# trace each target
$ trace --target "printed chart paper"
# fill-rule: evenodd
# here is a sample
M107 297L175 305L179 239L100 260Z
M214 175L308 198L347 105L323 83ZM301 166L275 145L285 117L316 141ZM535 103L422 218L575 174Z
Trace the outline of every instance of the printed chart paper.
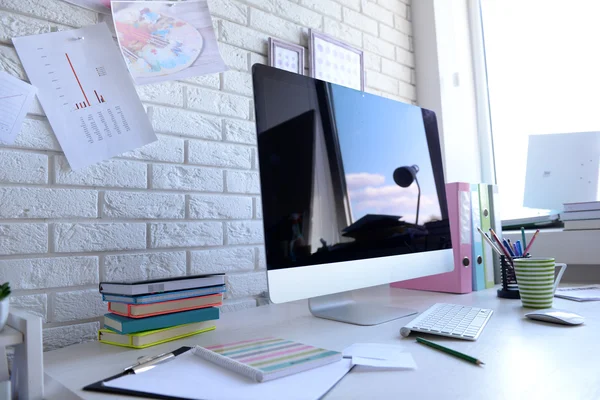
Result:
M185 78L228 70L220 55L208 6L206 0L199 1L172 2L158 1L148 2L126 1L112 1L113 18L120 47L132 77L138 85Z
M51 125L72 169L76 170L148 144L157 140L150 122L136 92L121 56L105 24L98 24L80 29L15 38L13 42L30 80L39 90L38 96Z
M35 97L36 88L29 84L18 79L3 71L0 71L0 143L9 144L13 144L20 130L23 121Z

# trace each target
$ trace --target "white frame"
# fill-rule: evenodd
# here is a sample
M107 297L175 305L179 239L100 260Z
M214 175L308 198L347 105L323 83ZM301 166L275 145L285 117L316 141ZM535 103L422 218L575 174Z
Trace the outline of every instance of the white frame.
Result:
M474 85L476 100L476 112L480 155L481 177L483 182L491 182L497 185L495 167L495 159L491 123L488 88L483 31L480 0L468 0L467 8L468 7L470 31L471 48L473 61L473 69Z
M271 270L267 272L270 299L274 303L280 303L299 300L343 292L431 275L449 272L454 270L454 260L453 249L442 250L349 261Z
M277 68L275 64L275 54L277 48L281 48L292 51L298 53L298 74L304 75L305 63L304 64L305 56L305 48L301 46L278 39L270 37L268 39L268 64L269 66Z
M23 335L23 342L14 346L14 358L12 368L11 380L12 394L13 398L27 399L32 400L42 400L44 397L44 378L43 355L42 326L42 321L40 317L31 314L21 309L11 307L7 322L7 325L22 333Z
M317 31L313 29L310 29L309 34L309 76L315 79L317 74L314 51L315 49L314 41L316 37L331 44L358 54L360 61L360 76L361 80L360 85L360 90L365 91L365 80L364 57L364 52L346 43L326 34Z
M480 0L468 0L467 6L469 14L470 34L476 97L477 116L481 165L481 176L483 181L496 182L495 164L488 92L483 31ZM547 229L541 231L536 241L536 247L534 251L538 254L555 256L557 260L574 265L600 266L600 252L596 245L600 236L600 231L564 231L560 229ZM503 232L504 237L509 237L513 240L520 239L520 231ZM576 243L576 246L564 246L564 243ZM569 273L574 276L575 270L571 269ZM502 197L502 187L499 187L500 194ZM527 232L529 237L533 232Z

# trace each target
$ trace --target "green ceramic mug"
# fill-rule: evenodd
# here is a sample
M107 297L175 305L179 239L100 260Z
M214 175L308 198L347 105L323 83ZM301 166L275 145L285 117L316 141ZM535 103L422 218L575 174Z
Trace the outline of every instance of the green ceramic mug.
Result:
M523 307L543 309L546 308L551 308L553 303L554 293L561 279L567 265L563 263L556 263L554 258L545 258L538 257L534 258L522 258L514 260L515 272ZM559 271L555 278L555 267L560 267Z

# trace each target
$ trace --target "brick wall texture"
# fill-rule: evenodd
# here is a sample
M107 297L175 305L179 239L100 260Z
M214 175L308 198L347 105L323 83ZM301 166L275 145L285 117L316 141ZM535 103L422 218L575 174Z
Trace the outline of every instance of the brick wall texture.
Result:
M405 102L415 102L414 67L409 0L209 0L221 53L230 70L224 73L137 87L159 141L80 171L71 171L39 103L34 104L14 145L0 147L0 281L9 281L15 291L11 302L44 317L44 343L46 350L94 339L106 306L97 292L99 280L142 279L203 273L226 272L228 291L223 312L256 307L258 296L267 290L264 257L251 78L251 64L267 62L267 39L271 36L308 47L308 27L322 31L365 51L366 91ZM98 14L59 0L0 0L0 69L27 81L26 75L12 45L11 37L49 32L53 28L65 30L97 23Z

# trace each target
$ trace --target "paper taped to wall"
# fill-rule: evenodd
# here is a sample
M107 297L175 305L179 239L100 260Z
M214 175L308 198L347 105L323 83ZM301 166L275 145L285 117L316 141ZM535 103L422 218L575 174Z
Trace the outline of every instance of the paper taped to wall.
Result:
M16 50L31 81L39 90L38 95L43 108L72 169L80 169L158 140L128 74L127 69L105 23L103 23L79 29L24 37L12 38Z
M4 71L0 71L0 143L13 144L19 132L23 121L35 97L36 89L35 87L12 76Z
M226 71L227 67L221 57L213 27L207 0L178 2L166 1L141 2L133 1L112 1L113 18L120 47L130 72L136 83L140 85Z

